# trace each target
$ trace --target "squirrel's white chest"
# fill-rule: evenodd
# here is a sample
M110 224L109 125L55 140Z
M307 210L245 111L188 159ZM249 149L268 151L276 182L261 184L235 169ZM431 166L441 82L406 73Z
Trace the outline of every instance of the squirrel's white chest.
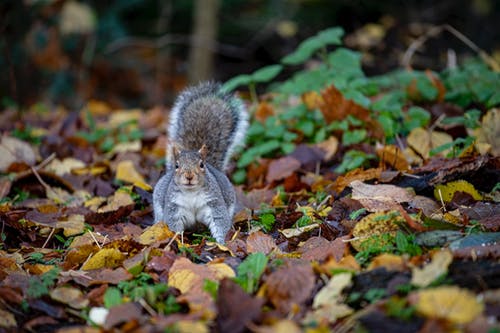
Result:
M185 228L191 227L198 222L207 225L210 223L211 217L211 211L207 204L207 198L206 194L202 191L195 191L193 192L181 192L174 200L179 209L178 213L181 217Z

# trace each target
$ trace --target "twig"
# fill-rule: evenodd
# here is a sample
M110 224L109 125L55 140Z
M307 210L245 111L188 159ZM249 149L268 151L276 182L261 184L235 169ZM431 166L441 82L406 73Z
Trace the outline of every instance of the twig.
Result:
M49 235L46 240L42 246L42 248L45 248L49 241L52 237L55 231L55 227L54 229L53 227Z
M414 54L429 38L438 36L440 34L444 31L446 31L450 33L462 42L479 55L482 60L496 72L500 72L500 64L492 57L485 51L480 48L473 42L463 34L452 26L447 24L439 26L434 26L428 30L425 34L421 36L412 42L404 54L401 62L403 67L411 68L411 60Z
M53 153L41 162L36 166L30 168L30 169L20 172L16 174L16 179L19 179L33 173L33 170L31 169L39 170L43 168L47 165L56 157L55 153Z

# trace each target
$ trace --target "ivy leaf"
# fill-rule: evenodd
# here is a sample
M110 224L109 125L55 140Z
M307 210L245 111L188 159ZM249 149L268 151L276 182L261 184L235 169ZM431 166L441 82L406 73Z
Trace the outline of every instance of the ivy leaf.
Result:
M245 74L234 77L222 85L221 89L222 91L229 92L233 91L236 88L242 85L247 85L251 83L253 78L249 75Z

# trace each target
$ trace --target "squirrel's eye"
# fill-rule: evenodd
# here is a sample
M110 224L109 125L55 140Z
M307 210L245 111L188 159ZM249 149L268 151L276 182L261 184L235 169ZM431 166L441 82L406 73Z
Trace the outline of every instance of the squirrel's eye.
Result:
M203 169L204 167L204 163L201 161L200 160L199 167Z
M179 169L179 165L176 161L175 165L175 169Z

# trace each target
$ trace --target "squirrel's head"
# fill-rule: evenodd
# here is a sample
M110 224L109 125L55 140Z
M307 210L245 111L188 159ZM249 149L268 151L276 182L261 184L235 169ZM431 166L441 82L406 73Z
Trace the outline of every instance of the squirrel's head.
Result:
M205 177L206 169L205 160L209 149L204 145L197 151L182 150L177 144L173 144L172 148L174 168L174 181L182 190L195 190L202 186L205 182Z

